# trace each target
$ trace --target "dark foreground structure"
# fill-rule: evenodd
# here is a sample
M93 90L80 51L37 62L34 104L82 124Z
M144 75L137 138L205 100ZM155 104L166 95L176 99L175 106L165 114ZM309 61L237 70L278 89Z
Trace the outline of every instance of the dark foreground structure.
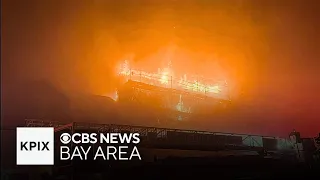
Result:
M289 139L248 135L173 129L119 125L101 124L75 123L66 124L55 122L49 122L34 120L27 120L27 126L38 127L55 127L56 138L60 137L61 133L91 132L102 133L116 132L121 133L136 132L140 134L141 140L139 148L142 160L124 161L105 160L95 161L66 161L62 162L58 160L59 155L56 155L55 165L46 167L35 167L29 168L29 175L21 173L12 174L4 177L4 179L81 179L85 180L104 179L127 179L131 178L148 179L166 179L189 178L204 179L202 178L226 179L318 179L320 167L317 161L317 153L319 150L316 143L316 139L304 139L299 137L299 133L293 132ZM59 138L55 142L60 143ZM60 147L57 143L55 147ZM72 150L72 143L70 147Z
M212 158L208 157L194 158L167 158L157 162L145 163L142 165L131 167L120 167L104 166L100 172L90 172L73 169L59 176L53 175L62 179L81 179L85 180L92 179L129 179L133 178L146 179L162 179L191 178L198 179L211 177L215 179L284 179L288 178L293 179L317 179L319 175L316 169L311 169L303 164L294 164L285 160L265 159L257 157L247 156L240 157L221 157ZM88 166L83 166L82 168L88 168Z

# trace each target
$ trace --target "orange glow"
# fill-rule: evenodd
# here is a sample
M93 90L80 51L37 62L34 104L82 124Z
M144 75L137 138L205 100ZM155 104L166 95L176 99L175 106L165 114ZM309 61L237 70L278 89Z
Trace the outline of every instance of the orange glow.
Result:
M319 84L319 40L317 10L315 4L298 1L285 5L280 1L232 0L218 1L181 0L171 1L123 1L56 1L38 1L34 4L27 1L3 1L2 82L3 87L26 81L45 80L67 94L91 94L116 96L112 94L121 82L117 67L119 61L127 60L137 70L157 74L159 67L165 67L171 59L176 81L184 81L186 77L190 90L198 89L197 77L192 77L191 74L200 74L207 78L215 78L227 81L233 106L221 117L207 120L198 118L192 128L212 127L219 131L219 123L232 131L239 131L257 133L267 132L273 135L282 133L286 136L293 128L301 130L306 136L318 133L320 127ZM163 85L158 81L161 86L170 86L170 75L163 75ZM219 86L213 84L209 91L218 91ZM18 103L5 96L13 107ZM17 89L17 95L21 94L21 89ZM211 93L216 96L224 92ZM175 48L166 48L173 44ZM187 99L183 104L187 107ZM15 94L14 99L20 100ZM8 122L14 122L9 117ZM129 73L126 77L130 77L130 66ZM104 119L110 119L107 115Z

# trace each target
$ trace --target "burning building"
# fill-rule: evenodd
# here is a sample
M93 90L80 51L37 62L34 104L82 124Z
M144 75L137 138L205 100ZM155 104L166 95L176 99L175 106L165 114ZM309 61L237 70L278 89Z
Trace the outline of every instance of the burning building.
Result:
M227 82L224 80L218 80L206 78L200 75L180 74L175 73L170 62L166 68L159 68L154 72L149 72L142 70L138 70L134 67L130 65L128 61L126 61L118 68L118 76L125 82L119 88L117 93L119 102L137 102L142 105L155 108L159 112L161 111L170 112L169 119L181 120L186 119L192 114L203 113L210 113L218 109L226 108L230 101L228 86Z

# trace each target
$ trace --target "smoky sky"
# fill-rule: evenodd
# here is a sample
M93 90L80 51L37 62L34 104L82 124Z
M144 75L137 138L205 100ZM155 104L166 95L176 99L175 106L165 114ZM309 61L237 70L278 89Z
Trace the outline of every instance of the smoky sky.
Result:
M234 91L235 103L239 112L246 112L239 116L256 118L258 122L273 122L276 131L296 127L303 129L305 134L315 134L320 128L319 118L320 114L319 103L320 97L318 90L320 86L319 73L320 68L319 55L319 2L311 0L272 0L268 1L258 0L157 0L153 1L141 0L124 0L120 1L102 0L45 0L31 0L27 1L17 0L2 0L2 44L1 48L2 72L2 86L28 80L45 79L67 91L80 91L101 94L113 89L115 85L114 68L119 61L133 54L134 60L139 61L157 56L162 49L170 44L177 45L179 53L192 58L192 66L201 66L210 67L211 60L218 64L230 77L235 85ZM177 65L185 66L182 59L177 56Z

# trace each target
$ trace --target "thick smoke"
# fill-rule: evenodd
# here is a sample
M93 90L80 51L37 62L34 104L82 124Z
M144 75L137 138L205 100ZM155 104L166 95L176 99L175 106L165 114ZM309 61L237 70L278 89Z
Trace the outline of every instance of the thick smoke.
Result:
M79 92L94 94L104 94L115 89L117 85L115 69L118 63L128 58L148 68L166 62L171 55L173 66L178 67L177 71L190 71L201 72L207 76L227 78L233 86L236 109L229 117L234 117L239 123L254 122L259 126L264 126L259 122L270 122L275 133L286 132L296 127L300 127L307 133L316 133L318 127L314 127L320 112L316 105L319 95L316 91L319 87L317 70L319 54L317 50L318 38L315 30L320 27L316 20L318 11L311 1L270 1L262 3L262 1L163 1L85 1L33 1L23 2L11 0L5 0L2 4L2 76L2 88L20 82L42 79L49 81L62 90L70 93ZM167 50L176 45L175 51Z

